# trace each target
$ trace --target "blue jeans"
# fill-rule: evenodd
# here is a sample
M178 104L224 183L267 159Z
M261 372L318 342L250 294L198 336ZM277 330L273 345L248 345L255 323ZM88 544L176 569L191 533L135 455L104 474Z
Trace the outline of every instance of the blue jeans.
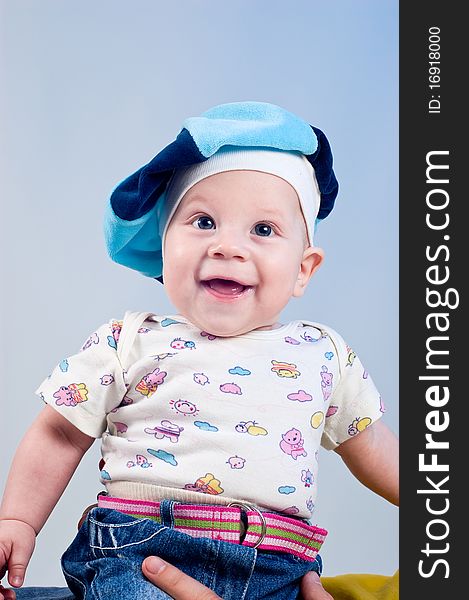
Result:
M14 590L16 591L17 600L76 600L75 597L68 588L54 587L45 588L39 587L26 587Z
M76 599L99 600L117 598L159 600L167 600L171 597L153 585L141 573L141 564L146 556L157 555L169 562L217 593L223 600L255 600L265 598L271 600L296 600L299 595L300 580L307 571L314 570L321 574L322 564L320 557L313 561L306 561L288 553L261 551L245 546L206 538L194 538L172 528L171 507L174 501L166 500L161 504L162 524L149 519L133 517L110 509L96 508L91 511L74 540L62 557L62 567L68 586ZM71 597L59 595L60 600ZM24 595L18 600L24 600L29 597ZM42 596L28 596L32 599Z

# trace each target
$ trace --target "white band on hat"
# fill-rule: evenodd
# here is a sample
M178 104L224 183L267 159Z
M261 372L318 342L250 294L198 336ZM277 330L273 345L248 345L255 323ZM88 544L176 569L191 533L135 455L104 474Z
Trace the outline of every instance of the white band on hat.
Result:
M260 171L278 176L288 182L296 191L305 222L309 244L313 244L314 227L320 204L320 194L313 167L303 154L298 153L267 149L263 150L244 148L221 149L205 161L177 170L169 183L161 209L159 221L160 233L164 249L164 241L167 228L180 202L188 190L200 181L212 175L227 171L240 170Z

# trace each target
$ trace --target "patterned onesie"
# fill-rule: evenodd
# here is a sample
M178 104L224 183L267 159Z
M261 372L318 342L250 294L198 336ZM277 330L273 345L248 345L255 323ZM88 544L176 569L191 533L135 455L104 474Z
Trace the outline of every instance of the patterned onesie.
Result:
M102 457L101 481L111 496L159 501L165 498L197 503L226 504L234 500L311 520L317 492L318 446L333 449L381 417L384 409L379 393L356 355L337 333L323 325L296 320L273 330L252 331L236 337L221 338L199 330L182 317L152 315L141 324L131 345L125 366L121 362L118 350L122 321L112 320L98 328L86 341L79 353L62 361L36 391L45 401L86 434L102 439Z

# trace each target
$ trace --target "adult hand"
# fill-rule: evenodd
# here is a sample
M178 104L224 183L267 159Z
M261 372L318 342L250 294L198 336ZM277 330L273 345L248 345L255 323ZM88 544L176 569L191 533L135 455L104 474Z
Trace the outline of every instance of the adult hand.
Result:
M147 557L142 564L142 571L149 581L168 594L175 600L222 600L220 597L197 581L187 575L172 565L164 561L158 557ZM301 598L304 600L333 600L333 598L323 587L316 572L309 572L303 578L301 584Z
M220 597L199 582L184 573L177 568L157 557L152 556L146 558L142 564L142 571L149 581L168 594L175 600L222 600Z
M301 582L300 589L301 596L302 600L333 600L333 598L324 588L317 573L313 571L309 571L303 578Z

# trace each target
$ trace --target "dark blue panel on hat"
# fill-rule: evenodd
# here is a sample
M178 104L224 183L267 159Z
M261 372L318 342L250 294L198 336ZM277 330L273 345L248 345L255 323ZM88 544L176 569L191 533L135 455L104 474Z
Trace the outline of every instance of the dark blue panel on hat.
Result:
M311 126L317 136L318 142L317 150L311 155L305 156L313 166L321 195L321 200L320 207L317 218L321 220L327 217L332 210L338 193L338 182L336 178L332 167L333 159L330 145L324 133L318 128Z
M153 208L164 190L175 169L200 162L206 159L199 150L189 132L184 128L174 141L167 146L148 163L126 179L116 187L111 196L110 202L115 215L124 220L131 221L139 218Z

